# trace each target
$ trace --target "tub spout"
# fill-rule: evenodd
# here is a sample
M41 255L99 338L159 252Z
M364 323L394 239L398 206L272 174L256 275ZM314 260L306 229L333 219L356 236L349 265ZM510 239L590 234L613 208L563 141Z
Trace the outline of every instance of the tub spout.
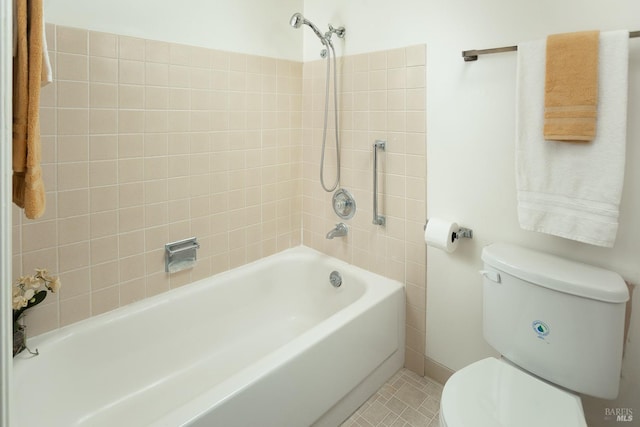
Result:
M348 227L343 223L338 223L335 228L329 231L326 236L327 239L334 239L332 238L337 237L346 236L348 233Z

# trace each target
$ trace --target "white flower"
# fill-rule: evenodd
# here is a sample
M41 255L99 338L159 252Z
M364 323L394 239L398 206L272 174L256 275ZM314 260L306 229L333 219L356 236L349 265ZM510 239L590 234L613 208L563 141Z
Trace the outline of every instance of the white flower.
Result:
M13 298L13 310L17 310L21 308L26 307L28 303L28 301L24 296L20 295Z
M34 297L35 293L36 292L32 289L27 289L24 293L23 298L28 301L32 299Z
M26 289L32 289L36 290L40 288L42 284L41 280L40 279L33 276L29 276L25 278L24 279L23 284L25 285Z
M60 288L61 284L60 279L56 277L55 279L48 284L48 288L52 293L56 293Z

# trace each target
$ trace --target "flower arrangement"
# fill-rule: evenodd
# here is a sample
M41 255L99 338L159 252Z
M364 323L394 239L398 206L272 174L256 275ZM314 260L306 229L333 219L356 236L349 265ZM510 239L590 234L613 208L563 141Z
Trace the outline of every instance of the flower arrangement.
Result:
M12 289L13 315L13 333L14 337L13 348L13 356L26 349L26 335L24 330L24 326L20 323L20 319L26 310L39 304L46 298L48 290L55 294L60 288L61 284L59 278L50 276L46 269L36 269L36 274L29 276L22 276L17 280ZM32 354L38 354L37 351L34 353L29 350Z

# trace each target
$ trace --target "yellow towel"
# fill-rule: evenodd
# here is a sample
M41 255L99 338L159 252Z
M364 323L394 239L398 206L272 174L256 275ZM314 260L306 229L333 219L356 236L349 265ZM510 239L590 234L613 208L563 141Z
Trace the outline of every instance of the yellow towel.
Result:
M13 202L24 209L28 219L36 219L44 213L46 205L45 192L40 165L41 157L39 115L40 88L42 77L43 53L43 29L42 0L16 1L16 20L17 44L13 68Z
M596 134L597 105L598 97L598 59L599 31L589 31L585 32L552 35L547 38L546 55L544 137L548 140L571 141L585 142L593 140Z

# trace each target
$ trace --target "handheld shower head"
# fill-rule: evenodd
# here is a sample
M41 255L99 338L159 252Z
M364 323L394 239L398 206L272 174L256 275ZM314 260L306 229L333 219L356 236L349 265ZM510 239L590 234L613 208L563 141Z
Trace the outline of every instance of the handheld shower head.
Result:
M304 18L304 16L300 13L294 13L290 19L290 25L294 28L300 28L304 24L309 26L313 30L317 37L319 37L323 44L327 44L326 38L322 34L318 28L311 22Z
M304 22L304 18L302 14L300 13L294 13L291 18L290 21L290 25L294 28L299 28Z

